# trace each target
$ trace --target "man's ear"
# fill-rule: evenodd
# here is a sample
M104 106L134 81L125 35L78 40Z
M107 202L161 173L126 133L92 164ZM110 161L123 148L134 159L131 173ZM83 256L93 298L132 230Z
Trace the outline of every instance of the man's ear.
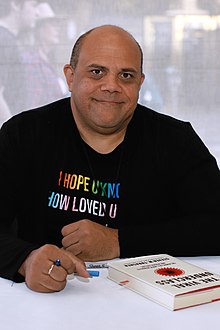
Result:
M72 92L72 83L74 74L74 70L70 64L66 64L64 67L63 72L64 70L64 74L66 78L66 80L68 87L69 91Z
M141 85L142 85L145 79L145 74L143 72L141 75Z

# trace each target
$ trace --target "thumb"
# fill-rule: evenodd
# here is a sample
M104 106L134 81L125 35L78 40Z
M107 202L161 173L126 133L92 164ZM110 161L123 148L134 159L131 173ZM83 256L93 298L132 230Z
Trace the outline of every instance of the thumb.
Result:
M69 253L69 255L73 263L74 267L74 272L78 274L80 276L86 278L90 277L90 276L86 269L86 264L80 259L73 255ZM71 274L71 272L68 273Z
M90 276L86 269L86 265L84 264L83 266L81 263L77 263L76 265L76 269L75 271L77 274L78 275L85 278L89 278Z

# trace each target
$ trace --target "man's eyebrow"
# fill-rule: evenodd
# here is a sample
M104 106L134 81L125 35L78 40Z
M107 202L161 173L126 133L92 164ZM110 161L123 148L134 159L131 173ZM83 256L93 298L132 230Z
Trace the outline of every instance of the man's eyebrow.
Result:
M99 64L91 63L93 64L88 65L88 68L94 68L103 69L107 69L107 67L105 67Z
M130 72L137 73L138 71L133 68L122 68L121 71L124 72Z
M109 70L108 68L99 64L93 63L89 65L88 64L88 68L96 68L104 70ZM128 72L137 73L138 71L131 67L127 67L129 68L123 68L122 67L121 72Z

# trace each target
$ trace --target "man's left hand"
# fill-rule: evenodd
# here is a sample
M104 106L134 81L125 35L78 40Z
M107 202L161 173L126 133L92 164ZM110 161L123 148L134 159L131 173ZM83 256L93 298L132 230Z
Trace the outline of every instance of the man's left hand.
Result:
M87 219L83 219L74 223L72 223L62 228L62 232L63 238L62 243L65 250L69 251L80 258L85 261L91 261L106 260L115 258L119 257L120 251L119 247L118 234L118 230L106 227L102 225L96 223Z

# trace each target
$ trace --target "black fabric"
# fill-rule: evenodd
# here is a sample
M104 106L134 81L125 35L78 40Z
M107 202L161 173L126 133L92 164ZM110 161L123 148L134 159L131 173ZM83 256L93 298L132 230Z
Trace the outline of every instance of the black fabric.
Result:
M139 105L128 127L124 141L111 154L103 155L98 153L84 143L81 139L72 116L70 105L70 99L66 98L41 108L24 112L15 116L2 126L0 133L0 206L1 210L0 227L0 276L18 281L24 280L16 274L19 267L30 251L46 243L51 243L61 246L61 229L64 225L85 218L119 229L119 237L121 257L127 257L160 253L168 253L172 255L220 255L218 240L218 224L220 216L220 173L214 158L188 123L164 115ZM17 236L9 230L15 218L17 222Z

